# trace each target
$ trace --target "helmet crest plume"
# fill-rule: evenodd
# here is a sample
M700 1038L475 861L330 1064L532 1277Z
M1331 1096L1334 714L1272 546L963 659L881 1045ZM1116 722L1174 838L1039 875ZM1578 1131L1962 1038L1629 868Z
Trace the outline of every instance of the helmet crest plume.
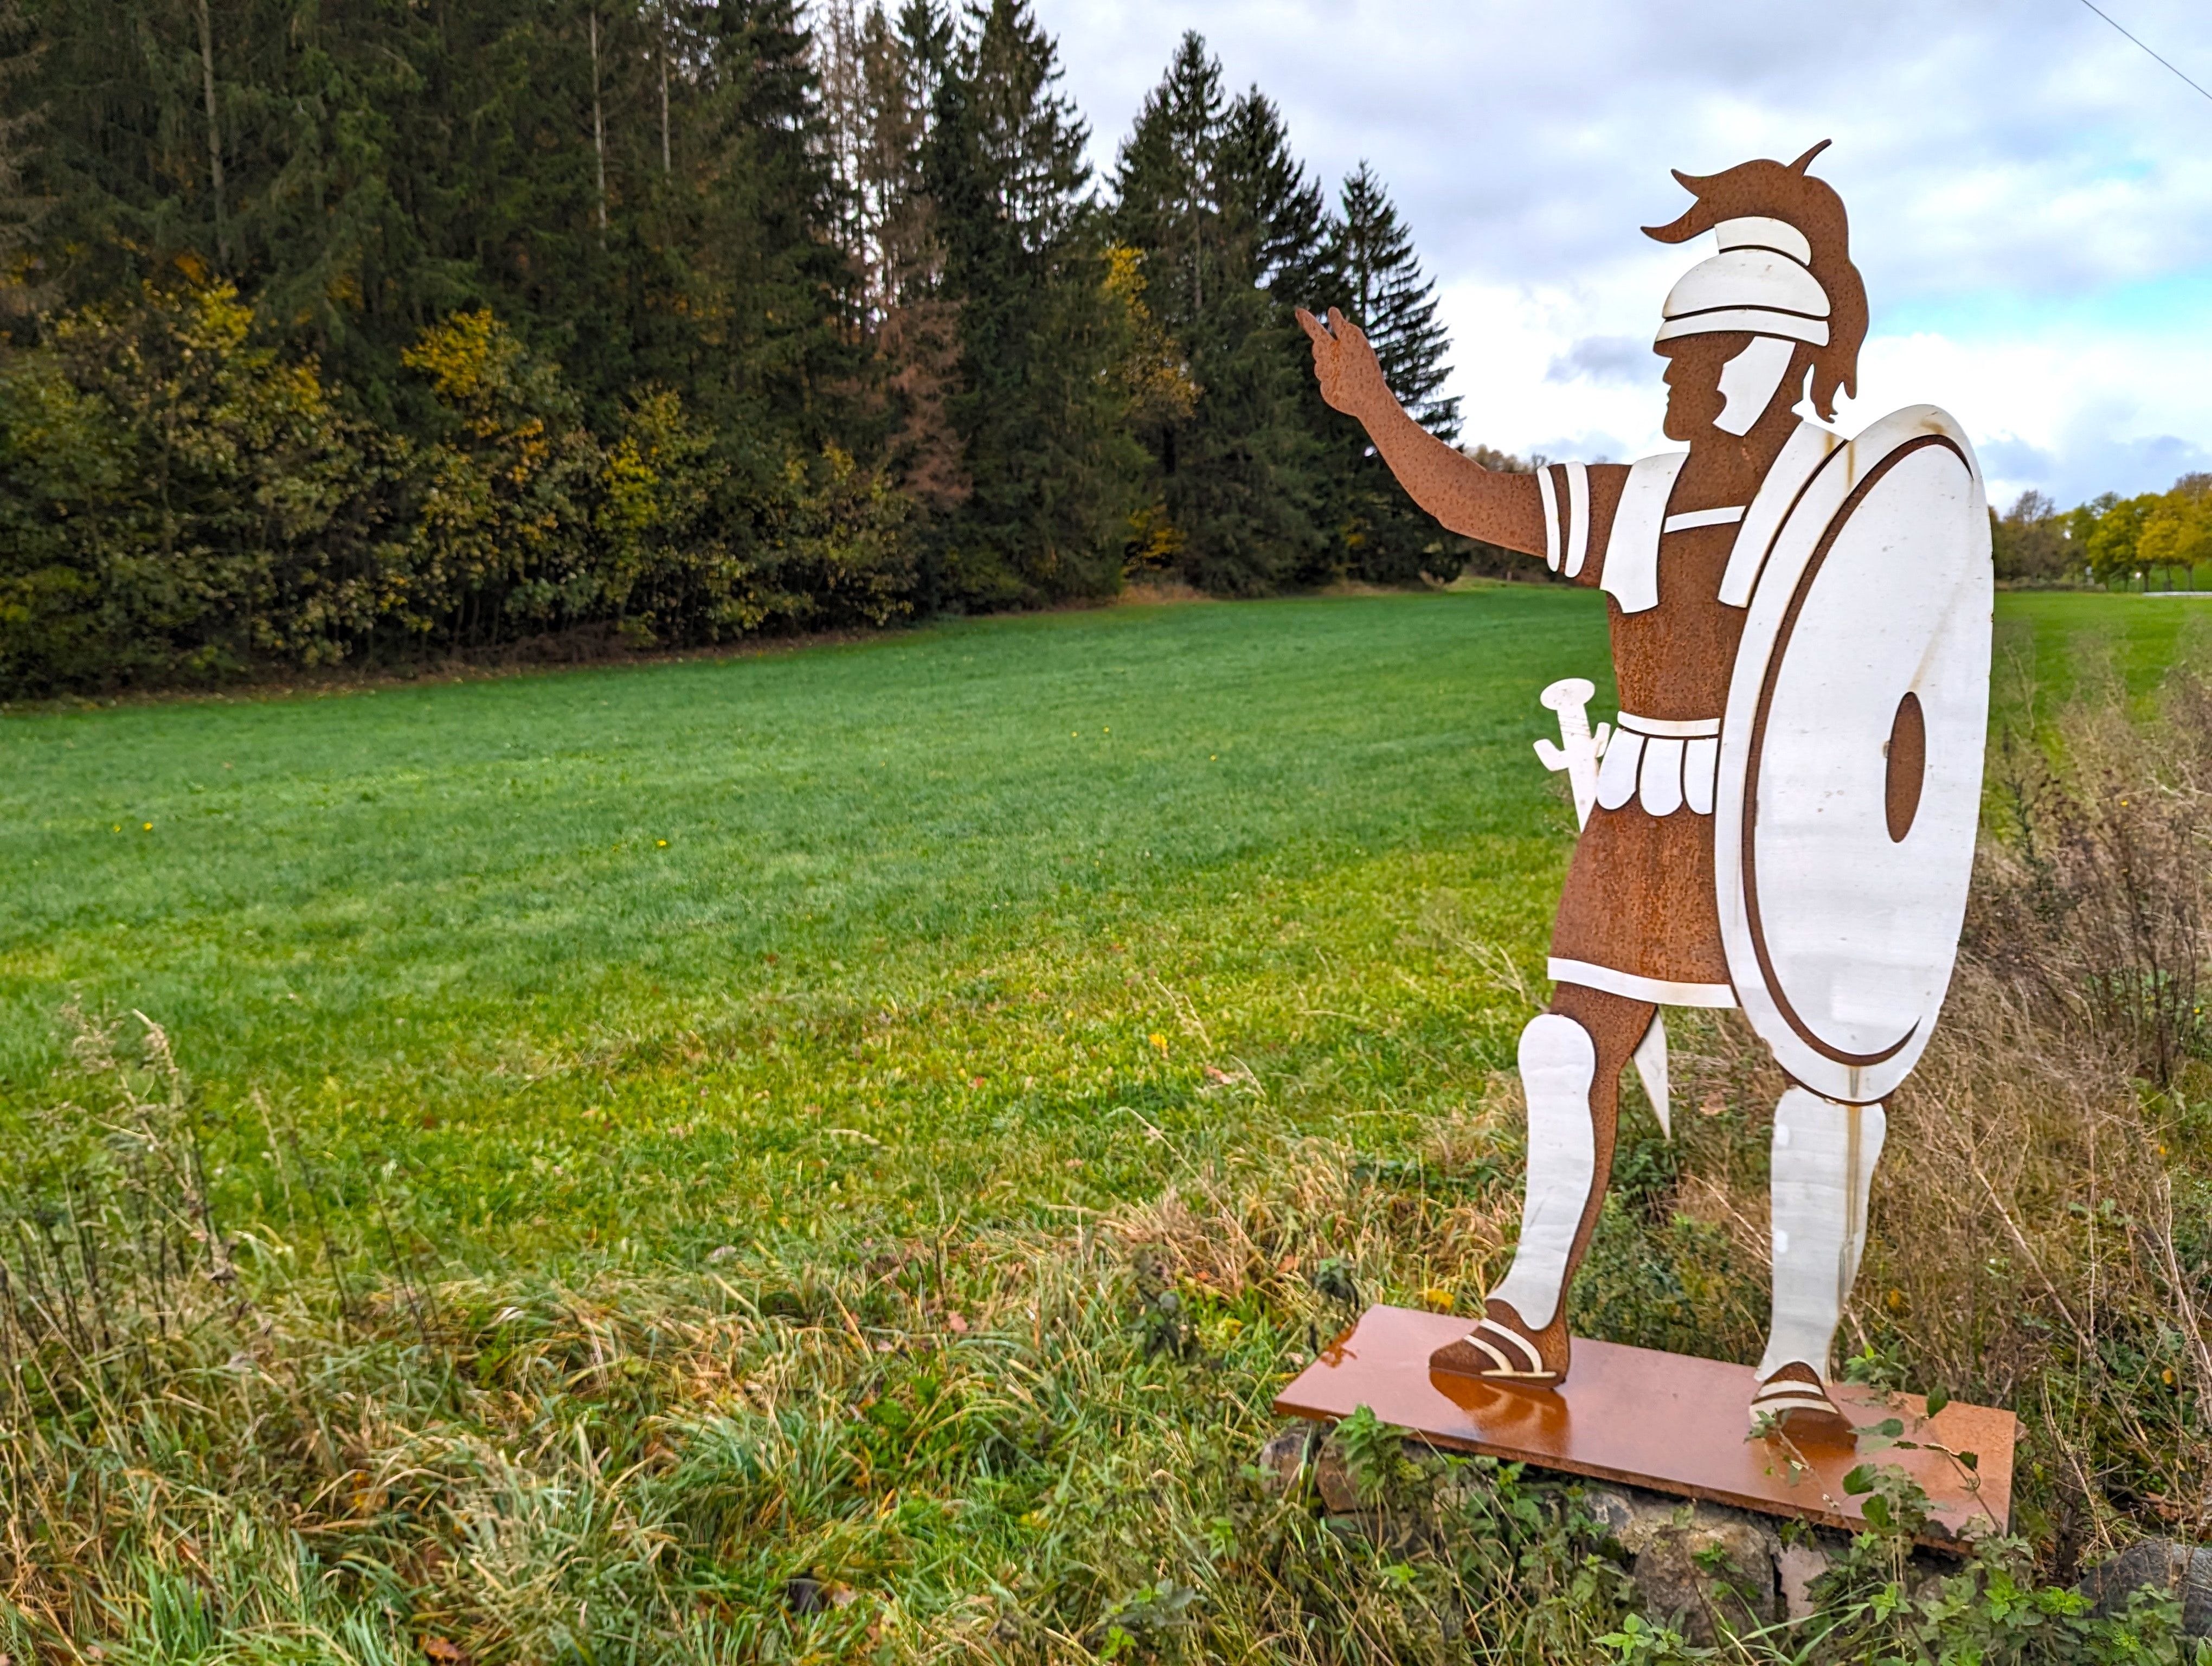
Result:
M1674 177L1697 199L1683 215L1666 225L1644 228L1646 235L1664 243L1680 243L1711 229L1723 221L1747 217L1773 217L1797 228L1812 246L1810 269L1831 299L1830 343L1813 352L1813 404L1823 418L1833 418L1836 393L1855 393L1857 351L1866 331L1868 315L1863 280L1849 258L1847 217L1841 200L1832 186L1806 172L1810 163L1831 142L1824 140L1787 165L1772 160L1750 161L1712 175L1697 176L1674 169Z

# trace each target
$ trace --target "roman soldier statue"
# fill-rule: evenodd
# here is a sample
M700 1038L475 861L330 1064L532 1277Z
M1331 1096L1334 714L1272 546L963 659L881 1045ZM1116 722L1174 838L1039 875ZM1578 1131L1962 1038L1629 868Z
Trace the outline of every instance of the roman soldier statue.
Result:
M1771 1150L1772 1322L1750 1409L1753 1424L1835 1429L1843 1420L1826 1392L1832 1342L1864 1244L1869 1186L1885 1134L1882 1101L1918 1058L1950 978L1978 811L1989 655L1989 541L1978 465L1955 422L1931 406L1908 407L1849 441L1829 427L1838 392L1850 394L1869 313L1838 196L1806 170L1818 147L1792 164L1756 160L1708 177L1675 176L1697 200L1681 217L1646 234L1671 245L1710 234L1716 246L1668 294L1655 343L1668 392L1664 434L1686 447L1626 465L1555 463L1530 474L1490 471L1430 434L1402 410L1360 329L1332 309L1326 325L1302 312L1327 402L1358 419L1409 495L1450 531L1539 556L1562 578L1606 593L1619 714L1593 735L1579 708L1595 690L1579 679L1547 689L1565 745L1537 750L1572 775L1583 824L1556 915L1548 964L1556 993L1518 1043L1528 1121L1528 1171L1517 1247L1478 1323L1431 1359L1432 1369L1534 1387L1558 1383L1570 1369L1565 1292L1596 1225L1617 1136L1619 1078L1634 1059L1666 1116L1662 1006L1741 1007L1792 1080L1775 1111Z

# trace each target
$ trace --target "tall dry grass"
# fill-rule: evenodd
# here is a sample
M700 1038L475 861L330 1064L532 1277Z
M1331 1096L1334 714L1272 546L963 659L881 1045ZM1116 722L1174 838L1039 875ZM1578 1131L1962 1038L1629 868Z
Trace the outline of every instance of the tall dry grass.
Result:
M2099 680L2038 731L2025 723L1993 751L1984 836L1956 977L1929 1054L1893 1103L1865 1263L1838 1341L1838 1358L1862 1377L2016 1408L2024 1423L2014 1520L2053 1578L2149 1532L2212 1539L2212 1048L2203 1012L2212 959L2212 684L2185 665L2148 705ZM1605 1220L1573 1298L1583 1333L1748 1360L1759 1353L1765 1320L1770 1111L1788 1083L1739 1014L1672 1013L1674 1140L1632 1108ZM1310 1153L1285 1177L1274 1157L1194 1177L1123 1224L1187 1274L1232 1291L1265 1268L1289 1221L1334 1216L1321 1234L1370 1286L1466 1301L1501 1273L1514 1232L1518 1093L1504 1075L1462 1115L1433 1129L1417 1163L1334 1168ZM1362 1175L1401 1183L1362 1193Z
M2025 1425L2017 1518L2054 1576L2149 1529L2212 1536L2212 1449L2202 1414L2212 1389L2205 1302L2212 1265L2212 1143L2203 978L2212 960L2212 693L2199 675L2184 670L2146 713L2101 684L2033 739L2017 735L1992 753L1990 803L1957 976L1929 1054L1889 1106L1889 1136L1873 1201L1869 1248L1844 1330L1865 1371L2018 1409ZM1680 1170L1674 1205L1726 1235L1741 1263L1764 1256L1764 1118L1784 1082L1737 1015L1688 1018L1676 1061ZM1739 1352L1757 1304L1732 1308Z

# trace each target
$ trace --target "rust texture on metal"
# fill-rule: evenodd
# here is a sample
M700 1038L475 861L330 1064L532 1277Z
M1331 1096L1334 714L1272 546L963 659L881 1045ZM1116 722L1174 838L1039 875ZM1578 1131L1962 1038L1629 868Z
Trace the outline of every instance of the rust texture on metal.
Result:
M1576 1338L1574 1373L1555 1389L1498 1384L1429 1369L1430 1353L1461 1335L1467 1322L1447 1315L1376 1305L1277 1395L1277 1414L1333 1423L1364 1404L1382 1420L1406 1428L1437 1446L1861 1532L1867 1528L1858 1499L1844 1491L1844 1477L1862 1462L1897 1465L1927 1491L1934 1507L1924 1543L1955 1550L1967 1539L2008 1529L2017 1420L2010 1412L1952 1402L1929 1419L1919 1395L1882 1395L1861 1385L1834 1384L1832 1395L1860 1429L1897 1418L1917 1447L1899 1449L1873 1437L1747 1438L1741 1409L1753 1383L1752 1368ZM1972 1469L1930 1448L1930 1443L1974 1456Z
M1556 992L1520 1040L1529 1166L1514 1260L1473 1325L1438 1347L1436 1365L1496 1383L1559 1382L1572 1364L1565 1299L1601 1208L1618 1135L1620 1073L1633 1061L1665 1125L1664 1006L1741 1007L1791 1081L1776 1110L1771 1171L1773 1317L1747 1414L1814 1426L1837 1415L1825 1391L1834 1336L1865 1241L1870 1189L1887 1124L1881 1104L1917 1061L1948 988L1971 867L1986 716L1990 582L1986 507L1978 463L1958 423L1934 407L1906 407L1851 436L1826 425L1854 386L1869 312L1841 198L1808 168L1826 143L1790 161L1753 160L1711 174L1674 173L1693 204L1647 236L1672 245L1711 234L1714 247L1666 294L1654 343L1668 392L1664 434L1681 449L1623 464L1545 463L1534 472L1492 471L1426 431L1399 404L1357 319L1300 313L1325 401L1356 418L1410 496L1448 529L1539 557L1558 578L1604 593L1619 708L1611 724L1589 721L1592 679L1569 675L1543 690L1561 738L1535 747L1545 767L1568 773L1581 830L1555 915L1547 967Z
M1776 396L1744 434L1723 430L1723 370L1753 339L1749 331L1687 335L1657 344L1668 393L1666 435L1690 448L1664 503L1670 517L1748 506L1800 425L1792 391L1812 385L1816 407L1854 386L1857 347L1866 328L1863 287L1847 255L1845 210L1832 188L1804 171L1819 146L1795 162L1753 161L1712 176L1675 175L1698 199L1684 216L1646 234L1678 243L1729 220L1773 216L1799 228L1812 247L1811 269L1834 300L1829 344L1796 344ZM1728 975L1712 879L1712 820L1698 814L1655 816L1634 800L1592 818L1579 842L1555 921L1552 955L1665 982L1726 986ZM1323 398L1358 418L1408 494L1449 530L1539 556L1562 545L1571 497L1563 477L1544 492L1536 476L1488 471L1424 429L1398 404L1359 326L1332 309L1327 325L1304 313ZM1718 599L1739 525L1723 521L1663 533L1657 605L1632 611L1609 609L1613 664L1622 708L1667 722L1711 719L1723 710L1745 612ZM1573 582L1603 588L1613 518L1632 471L1625 464L1588 466L1588 557Z

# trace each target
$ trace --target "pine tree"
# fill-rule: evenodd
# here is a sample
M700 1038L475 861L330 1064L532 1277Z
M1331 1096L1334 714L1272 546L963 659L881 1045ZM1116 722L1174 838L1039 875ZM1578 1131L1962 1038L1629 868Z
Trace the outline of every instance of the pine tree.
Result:
M1235 236L1249 240L1252 278L1286 306L1310 306L1334 285L1334 228L1323 192L1291 152L1286 128L1275 105L1255 86L1235 101L1227 112L1218 146L1224 214Z
M1291 157L1272 107L1250 97L1226 105L1218 67L1195 32L1185 34L1161 82L1146 98L1116 168L1117 234L1142 252L1146 304L1183 353L1198 396L1188 411L1161 407L1144 428L1166 531L1153 540L1176 549L1182 577L1205 588L1231 593L1257 593L1314 576L1326 542L1313 488L1321 459L1288 303L1269 287L1326 255L1315 228L1301 230L1301 215L1320 205Z
M42 275L22 258L48 205L26 190L26 156L33 143L42 112L24 96L38 64L33 36L16 0L0 0L0 316L27 317L51 299Z
M1449 374L1448 334L1438 318L1434 280L1424 278L1412 240L1387 192L1364 161L1343 183L1337 264L1346 298L1344 308L1368 335L1395 394L1422 425L1446 441L1456 439L1461 423L1457 400L1439 394Z
M1084 149L1088 132L1059 87L1056 49L1024 0L997 0L975 11L939 84L923 172L945 251L940 294L959 307L960 387L949 402L972 489L947 535L933 582L946 605L997 605L1115 587L1141 456L1127 429L1127 397L1111 370L1126 353L1126 325L1105 284L1107 268Z
M1394 392L1416 420L1444 440L1455 439L1461 427L1457 400L1440 394L1449 374L1447 335L1437 313L1434 281L1423 277L1410 234L1370 166L1364 162L1342 184L1335 254L1338 305L1366 331ZM1458 575L1473 547L1468 541L1443 532L1407 497L1388 468L1346 419L1337 419L1341 435L1331 450L1337 465L1342 562L1346 570L1375 583L1409 583L1423 576L1447 580Z
M1160 84L1146 95L1129 137L1122 146L1116 171L1115 222L1117 235L1146 252L1147 292L1153 312L1173 335L1183 335L1206 313L1210 288L1214 300L1235 277L1228 271L1225 230L1216 192L1215 162L1224 111L1218 65L1208 56L1202 38L1191 30L1184 34Z

